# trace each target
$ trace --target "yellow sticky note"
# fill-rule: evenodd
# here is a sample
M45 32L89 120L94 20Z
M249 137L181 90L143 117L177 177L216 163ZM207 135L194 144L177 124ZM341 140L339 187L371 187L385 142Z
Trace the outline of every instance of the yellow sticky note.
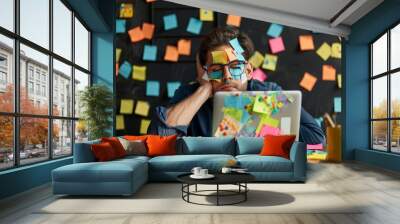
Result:
M326 81L335 81L336 77L336 70L333 66L329 65L323 65L322 70L322 79Z
M201 21L213 21L214 19L214 15L213 11L204 9L200 9L200 16L199 16Z
M341 43L332 43L331 50L331 57L339 59L341 58Z
M260 52L256 51L255 51L253 55L250 57L249 62L254 68L258 68L263 63L264 59L263 55Z
M123 49L117 48L116 49L116 53L115 51L116 55L116 63L120 62L119 61L122 50Z
M240 16L232 15L228 15L226 23L228 25L239 27L241 22L241 18Z
M270 54L265 54L264 62L263 63L262 68L267 69L273 71L277 70L276 69L277 62L278 60L278 56Z
M142 81L146 80L146 66L140 66L134 65L133 68L133 72L132 79Z
M120 6L120 18L132 18L134 14L134 11L133 4L129 3L122 3Z
M145 101L139 101L141 100L137 101L136 107L135 110L135 114L143 116L148 116L149 111L150 107L149 103Z
M213 60L213 64L224 64L228 63L228 59L227 55L225 51L213 51L211 52Z
M324 42L316 52L325 62L331 55L331 49L330 45L325 42Z
M120 113L123 114L132 114L133 112L134 101L131 99L121 99L120 108Z
M122 115L116 115L116 130L123 130L125 129L124 116Z
M140 134L147 134L147 131L151 121L147 119L142 119L140 125Z
M342 75L340 74L337 75L337 80L338 88L342 88Z

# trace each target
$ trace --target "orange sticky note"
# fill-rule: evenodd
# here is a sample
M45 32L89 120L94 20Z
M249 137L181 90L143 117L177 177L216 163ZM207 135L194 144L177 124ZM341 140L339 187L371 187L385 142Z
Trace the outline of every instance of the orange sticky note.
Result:
M232 15L228 15L226 23L227 25L231 25L234 26L239 27L241 22L241 18L240 16Z
M191 40L184 39L180 39L177 44L178 48L178 53L181 55L185 55L189 56L191 53Z
M313 88L317 80L317 78L309 73L307 72L306 71L300 83L300 86L309 91L311 91Z
M140 41L144 39L144 35L143 32L139 26L137 27L136 27L128 31L129 37L130 35L131 42L136 42Z
M155 26L154 24L148 23L144 22L146 23L143 23L142 28L143 35L145 39L151 40L153 37Z
M177 62L178 60L179 55L177 47L171 45L167 45L166 48L164 59L164 60L168 61Z
M302 51L313 50L314 50L314 45L313 36L311 35L300 35L299 38L300 48Z
M336 70L333 66L329 65L323 65L322 70L322 79L326 81L335 81L336 79Z

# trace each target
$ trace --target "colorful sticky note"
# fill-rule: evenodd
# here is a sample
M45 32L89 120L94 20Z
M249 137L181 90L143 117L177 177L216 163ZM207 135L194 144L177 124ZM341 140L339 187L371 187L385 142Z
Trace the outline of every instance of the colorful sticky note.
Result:
M132 79L142 81L146 80L146 66L141 66L135 65L134 64L133 69Z
M191 17L188 23L186 31L190 33L197 34L199 34L201 31L203 21L202 23L202 21L195 18Z
M326 81L335 81L336 79L336 70L333 66L329 65L323 65L322 70L322 79Z
M228 63L228 59L227 55L225 51L213 51L211 52L213 60L213 62L211 63L216 64L224 64Z
M120 104L120 114L132 114L133 112L134 101L131 99L121 99Z
M144 22L142 25L142 30L144 38L150 40L153 38L154 31L155 29L155 25L153 24Z
M116 61L118 64L119 61L122 50L123 49L118 48L117 47L115 51L116 57Z
M337 82L338 88L342 88L342 76L343 75L339 74L337 76Z
M119 17L122 18L132 18L134 14L134 11L133 4L129 3L121 3L120 8L120 12Z
M341 97L334 97L334 112L341 112Z
M176 90L180 87L181 83L179 82L167 82L167 89L168 97L172 98L174 95Z
M258 68L263 63L264 59L263 55L260 52L256 51L255 51L253 55L250 57L249 62L254 68Z
M227 53L226 54L228 59L228 61L233 61L238 60L237 55L236 55L234 50L230 48L227 48L223 50Z
M279 133L283 135L287 135L291 134L291 117L281 117L280 127L280 131L282 131Z
M176 14L168 14L170 15L166 15L163 17L164 25L164 30L169 30L174 29L178 27L178 23Z
M213 11L204 9L200 9L199 14L200 14L199 17L201 21L213 21L214 19L214 15Z
M263 63L262 68L267 69L273 71L277 70L276 69L277 62L278 60L278 56L270 54L265 54L264 62Z
M151 120L146 119L142 119L140 125L140 134L147 134L147 131L149 126L151 122Z
M157 46L153 45L145 45L144 48L143 56L143 60L151 61L155 61L157 56Z
M146 84L146 95L149 96L159 96L160 89L160 85L159 81L147 81Z
M191 52L191 40L185 39L180 39L177 44L178 50L179 55L183 55L190 56Z
M166 61L177 62L179 57L179 55L177 47L171 45L167 45L166 47L164 59Z
M280 129L278 128L271 127L267 125L264 125L261 130L258 136L259 137L263 137L267 135L273 135L275 136L280 135Z
M119 74L120 74L125 78L127 79L130 78L132 67L130 63L126 61L124 61L122 65L119 68Z
M138 27L135 27L128 31L128 33L130 37L131 42L138 42L144 39L144 35L140 26L136 26Z
M306 150L323 150L323 144L307 144L306 148L308 149Z
M276 37L278 38L269 39L269 44L271 52L275 54L276 53L277 53L281 52L285 50L285 48L282 37Z
M126 22L125 20L117 19L116 22L116 33L125 33L126 31Z
M125 128L124 116L122 115L116 115L116 130L124 130Z
M264 96L259 95L255 97L255 100L253 106L253 111L255 112L269 115L271 113L271 109L266 103L263 97Z
M300 35L299 37L299 41L300 49L301 51L314 50L314 45L313 36L311 35Z
M224 116L228 116L234 119L238 122L240 122L242 118L243 112L243 110L235 108L223 108L223 110Z
M263 115L261 118L261 119L256 130L256 134L257 133L259 134L264 126L264 125L268 125L268 126L276 128L279 126L279 120L272 118L268 115Z
M331 55L331 49L330 45L325 42L324 42L316 52L325 62Z
M316 83L317 79L316 77L307 72L306 71L300 83L300 86L309 91L311 91Z
M226 23L228 25L239 27L240 27L241 19L241 17L240 16L232 15L228 15Z
M135 110L135 114L143 116L148 116L149 111L150 107L149 103L145 101L142 101L138 100L136 106Z
M242 54L244 51L237 38L235 38L229 41L229 42L231 46L237 53Z
M332 43L331 50L331 57L334 58L340 59L341 57L341 43Z
M258 68L254 70L251 74L253 79L260 80L258 81L264 82L266 80L267 76L263 71L262 69Z
M272 37L279 37L281 34L283 30L283 26L278 24L274 24L274 23L270 25L267 31L267 35L271 36Z

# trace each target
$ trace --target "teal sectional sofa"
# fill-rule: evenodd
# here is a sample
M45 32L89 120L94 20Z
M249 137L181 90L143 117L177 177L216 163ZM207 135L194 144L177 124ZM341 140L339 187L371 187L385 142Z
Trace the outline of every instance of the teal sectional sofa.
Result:
M245 137L234 138L230 137L183 137L177 139L177 155L151 157L141 156L128 156L121 159L105 162L96 162L89 145L99 142L95 141L75 144L74 163L52 170L52 185L54 194L81 195L132 195L142 186L148 182L176 181L176 177L181 174L190 172L193 167L199 166L208 169L212 172L218 172L227 164L228 160L236 160L240 167L245 168L256 177L256 181L263 182L306 182L306 149L304 143L296 142L291 146L290 159L272 156L262 156L258 155L263 145L263 138Z

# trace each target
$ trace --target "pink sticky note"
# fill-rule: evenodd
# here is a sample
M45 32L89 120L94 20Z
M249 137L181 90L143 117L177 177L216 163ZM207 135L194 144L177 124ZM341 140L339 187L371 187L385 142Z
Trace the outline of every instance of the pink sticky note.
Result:
M285 50L285 48L282 37L276 37L278 38L269 39L269 45L272 53L277 53L281 52Z
M307 149L310 150L323 150L323 145L321 144L307 144Z
M267 125L264 125L259 134L259 137L263 137L267 135L280 135L280 129L278 128L271 127Z
M263 71L262 69L258 68L251 73L252 74L252 78L260 81L263 82L266 80L267 76Z

